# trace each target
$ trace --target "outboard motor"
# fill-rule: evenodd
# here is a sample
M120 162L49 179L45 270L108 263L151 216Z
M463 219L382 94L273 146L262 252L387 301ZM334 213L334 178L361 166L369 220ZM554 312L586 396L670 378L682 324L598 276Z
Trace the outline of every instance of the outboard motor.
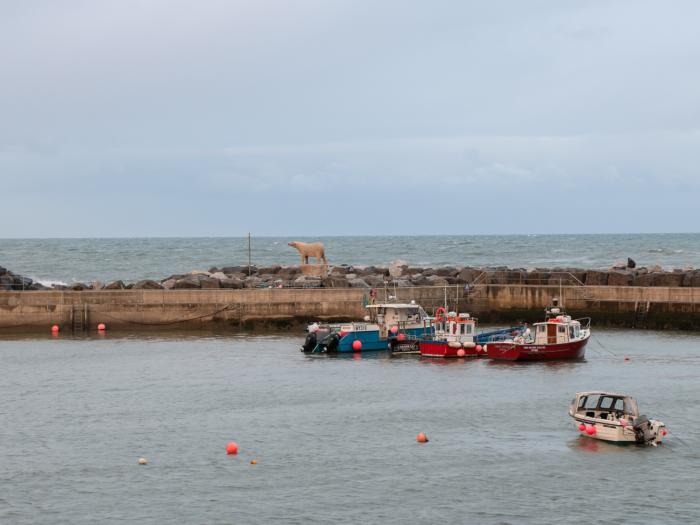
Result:
M315 348L317 344L317 336L315 332L310 332L306 337L305 341L301 348L302 352L308 353L312 352Z
M331 333L324 337L319 345L323 347L327 353L337 352L339 344L340 339L340 335L337 333Z
M649 444L654 442L656 436L653 430L651 422L646 415L642 415L637 417L633 426L635 432L636 440L639 443Z

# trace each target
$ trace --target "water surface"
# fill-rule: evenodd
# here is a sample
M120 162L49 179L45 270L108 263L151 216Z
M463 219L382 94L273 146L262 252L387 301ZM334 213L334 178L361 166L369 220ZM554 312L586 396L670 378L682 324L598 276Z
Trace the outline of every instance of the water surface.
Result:
M614 523L700 523L697 489L700 476L700 334L597 330L584 362L537 364L497 364L484 360L429 361L411 357L392 358L383 353L344 357L304 356L297 349L302 337L182 334L156 337L83 339L61 338L0 339L0 524L166 523L477 523L481 524ZM578 437L565 411L575 391L599 388L635 394L644 413L662 419L670 428L667 444L657 448L620 447ZM224 454L227 441L236 440L241 452L235 458ZM414 437L421 431L428 433L429 444L418 445ZM141 455L150 461L146 467L136 464Z

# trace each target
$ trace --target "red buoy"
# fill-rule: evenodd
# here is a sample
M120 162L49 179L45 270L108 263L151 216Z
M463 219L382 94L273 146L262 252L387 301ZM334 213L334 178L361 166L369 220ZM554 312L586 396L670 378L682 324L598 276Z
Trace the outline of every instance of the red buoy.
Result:
M353 350L358 351L360 351L362 347L362 342L359 340L355 340L354 342L353 340L352 346Z
M428 439L425 433L422 432L417 435L416 439L418 443L427 443L428 441Z
M667 431L666 429L662 429L661 434L663 435L661 436L666 436L668 432Z
M60 329L58 325L53 325L51 328L51 332L54 333L58 333Z
M392 334L396 334L398 331L399 330L397 326L392 326L390 330Z
M461 348L457 350L457 356L460 357L464 357L465 355L465 350L462 348Z
M592 435L596 434L597 431L595 426L587 426L586 428L586 432L588 435Z
M398 334L397 339L399 341L405 341L406 337L407 336L403 333L399 333L401 334Z
M482 352L483 348L481 345L477 345L476 347L476 351L478 352Z
M579 423L578 429L582 432L586 430L586 426L582 423L580 425Z
M99 323L97 326L97 330L100 331L104 331L106 329L106 325L103 323Z
M238 452L238 445L234 442L233 441L228 443L226 447L226 451L227 455L236 455Z

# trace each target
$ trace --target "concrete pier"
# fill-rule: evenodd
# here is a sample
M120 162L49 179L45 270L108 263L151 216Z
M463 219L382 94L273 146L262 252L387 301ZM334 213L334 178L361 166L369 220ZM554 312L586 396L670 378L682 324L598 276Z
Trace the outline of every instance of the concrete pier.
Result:
M71 331L75 328L94 331L98 323L104 323L112 330L147 330L219 326L224 328L250 330L259 327L296 328L313 319L338 320L360 319L366 314L362 304L369 297L369 289L345 288L269 289L115 290L0 292L0 331L48 331L51 325L58 324L62 332ZM538 321L542 318L544 308L556 296L573 316L592 316L594 326L611 325L658 328L700 329L700 288L667 287L597 286L504 284L472 285L467 291L462 285L379 289L377 300L382 301L395 293L402 302L414 300L430 313L447 300L448 306L477 316L484 322Z

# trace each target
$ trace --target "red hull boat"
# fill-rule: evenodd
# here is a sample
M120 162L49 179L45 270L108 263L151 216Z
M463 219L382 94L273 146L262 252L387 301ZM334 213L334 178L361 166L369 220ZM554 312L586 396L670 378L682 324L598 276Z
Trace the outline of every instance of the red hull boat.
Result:
M464 346L455 344L450 345L447 341L437 341L423 340L419 342L420 355L424 357L477 357L485 353L483 351L478 353L476 345L470 348L471 345Z
M488 343L487 348L487 355L490 359L516 361L535 361L550 360L579 359L584 357L585 353L585 349L590 335L587 335L584 339L572 342L555 344L524 344L512 342L506 342Z
M553 299L554 306L545 309L545 321L533 324L534 334L528 328L522 336L518 336L511 340L499 342L489 342L486 346L487 355L490 359L514 361L533 361L579 359L584 357L586 346L591 334L590 327L590 317L579 320L570 318L558 305L558 299ZM581 325L581 321L586 321L585 325Z

